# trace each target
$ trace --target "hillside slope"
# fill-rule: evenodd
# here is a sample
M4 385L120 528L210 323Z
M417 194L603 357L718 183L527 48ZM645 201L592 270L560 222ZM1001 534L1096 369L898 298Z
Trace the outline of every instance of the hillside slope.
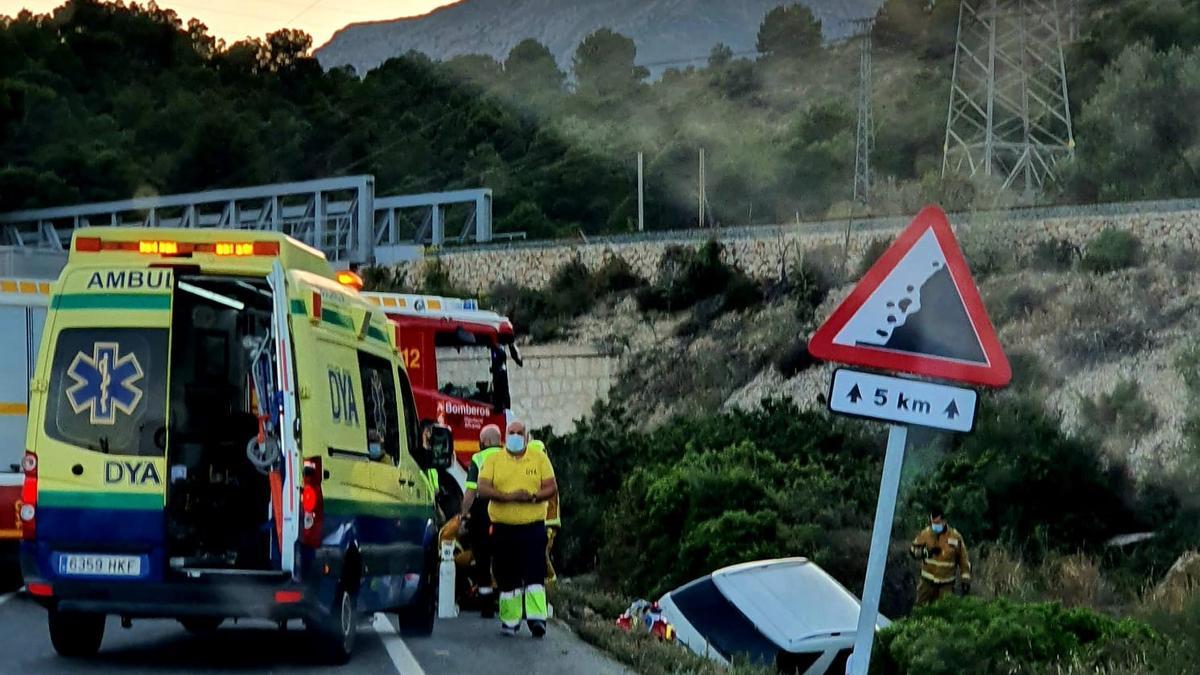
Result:
M423 16L389 21L352 24L337 32L331 40L315 52L324 68L352 65L361 75L392 57L416 50L439 60L463 54L486 54L502 60L519 41L531 37L548 46L564 69L569 69L572 53L585 36L604 26L635 39L639 64L650 64L655 75L666 67L660 62L694 58L702 64L712 46L722 42L738 53L754 49L758 27L769 10L785 3L780 0L607 0L603 2L584 0L465 0ZM851 33L848 20L874 14L882 0L803 0L824 24L826 40L836 40Z

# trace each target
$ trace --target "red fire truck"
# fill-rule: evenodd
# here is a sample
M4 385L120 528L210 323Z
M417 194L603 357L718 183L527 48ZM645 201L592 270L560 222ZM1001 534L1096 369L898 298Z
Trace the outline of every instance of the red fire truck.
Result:
M475 300L388 293L362 293L367 300L380 306L393 322L399 326L401 347L421 421L447 425L452 429L458 462L448 472L454 481L440 480L447 508L457 509L465 481L465 468L478 448L479 431L487 424L498 424L502 429L512 415L507 366L510 359L519 366L522 362L514 343L514 329L508 319L494 312L481 310Z

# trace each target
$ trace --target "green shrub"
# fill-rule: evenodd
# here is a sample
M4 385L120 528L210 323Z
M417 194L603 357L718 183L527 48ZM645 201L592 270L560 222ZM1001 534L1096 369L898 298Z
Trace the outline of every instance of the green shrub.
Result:
M877 238L872 240L867 244L857 269L856 278L860 278L864 276L883 254L892 245L892 239Z
M1026 318L1044 306L1047 293L1015 277L1004 277L994 280L982 288L990 317L998 327Z
M760 305L763 300L763 292L761 286L739 270L736 270L729 280L722 294L722 306L725 311L739 311Z
M1002 541L1036 560L1047 552L1097 551L1109 537L1142 527L1131 503L1135 492L1124 463L1102 457L1098 448L1087 440L1065 435L1058 420L1048 416L1033 396L1002 396L982 398L974 433L954 438L954 451L932 475L918 481L913 497L915 513L921 513L929 499L935 498L946 508L949 519L969 540Z
M797 305L797 315L806 322L815 319L817 311L832 289L841 282L841 276L833 265L831 260L812 255L804 255L792 269L789 277Z
M1094 273L1106 273L1136 266L1142 262L1142 243L1137 236L1125 230L1110 228L1103 231L1087 245L1083 254L1081 265L1084 270Z
M1065 271L1070 270L1078 254L1078 248L1068 240L1060 238L1053 238L1039 241L1036 245L1031 256L1032 267L1040 271Z
M1157 415L1153 406L1142 394L1137 381L1126 379L1119 382L1111 392L1100 395L1094 399L1085 398L1081 401L1080 414L1091 428L1106 434L1114 433L1127 437L1140 437L1154 428L1157 422Z
M399 293L408 292L407 274L394 267L373 265L359 270L364 284L363 290L370 292L388 292Z
M761 304L763 296L761 288L742 271L724 262L723 258L724 248L718 241L708 241L698 249L681 246L670 246L664 252L659 264L659 273L652 286L640 288L636 296L640 311L680 311L688 309L707 299L719 296L723 299L723 311L732 311L744 309Z
M1016 271L1018 267L1017 256L1009 238L995 227L979 225L966 230L960 238L964 257L973 275L977 278Z
M878 638L878 672L887 675L955 675L968 672L974 675L1004 675L1082 661L1097 669L1113 662L1112 652L1119 647L1148 644L1157 639L1156 633L1144 624L1131 620L1115 620L1087 609L1066 609L1058 603L1017 603L1001 599L991 600L952 597L917 609L912 616L896 623L880 632Z
M417 291L423 294L447 297L462 298L476 297L474 293L456 284L450 279L449 270L443 261L438 256L428 260L423 271Z
M617 255L609 255L593 274L594 286L597 293L601 295L609 295L637 289L645 285L646 281L636 274L627 261Z

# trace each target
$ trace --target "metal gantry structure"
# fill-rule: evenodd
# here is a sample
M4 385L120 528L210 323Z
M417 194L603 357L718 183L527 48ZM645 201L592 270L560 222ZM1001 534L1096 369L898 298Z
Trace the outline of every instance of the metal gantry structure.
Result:
M859 83L857 97L857 118L855 168L853 191L853 200L864 205L869 203L872 179L871 166L871 158L875 143L875 133L873 103L873 69L872 58L874 18L854 20L860 43L860 58Z
M996 176L1004 188L1017 187L1029 198L1055 178L1055 167L1060 160L1073 154L1075 146L1065 70L1062 23L1056 0L962 0L944 150L943 175Z
M472 206L462 230L456 235L458 243L491 241L492 237L492 191L485 189L379 198L374 195L375 181L370 174L183 194L136 198L127 200L0 213L0 243L24 249L62 251L69 246L73 229L90 226L125 226L246 229L282 232L323 252L330 261L365 263L396 261L396 250L429 244L442 247L447 241L443 213L448 204L466 204ZM406 239L398 225L398 214L411 208L426 212L425 225L417 228L416 235Z

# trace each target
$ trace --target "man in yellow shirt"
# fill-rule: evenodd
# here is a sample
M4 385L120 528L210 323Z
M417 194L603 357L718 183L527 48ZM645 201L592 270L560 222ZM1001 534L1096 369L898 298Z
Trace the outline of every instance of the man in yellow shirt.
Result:
M523 613L533 637L542 637L546 632L547 606L545 586L546 568L546 532L547 502L557 494L557 486L552 466L545 452L528 452L528 434L523 422L513 421L508 426L505 441L505 451L496 453L487 458L479 474L478 487L479 496L490 499L488 510L493 526L493 568L499 592L499 611L503 634L515 635L519 629Z

